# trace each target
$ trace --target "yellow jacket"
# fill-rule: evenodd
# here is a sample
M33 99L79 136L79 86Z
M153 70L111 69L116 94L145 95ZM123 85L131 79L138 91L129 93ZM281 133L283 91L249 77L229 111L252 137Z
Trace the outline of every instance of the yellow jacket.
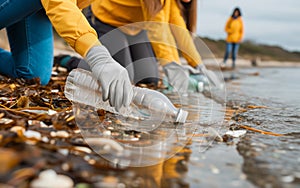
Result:
M148 14L143 2L143 0L101 0L92 2L92 10L94 15L103 22L116 27L124 26L121 28L122 31L133 35L138 33L142 29L146 29L148 32L148 36L157 58L163 66L164 65L173 61L179 63L180 63L177 47L183 54L183 55L190 65L195 66L201 63L201 58L194 44L189 32L186 28L186 25L180 13L180 10L175 0L161 0L163 5L164 5L161 11L157 13L154 17ZM146 24L140 22L147 21L149 22ZM124 25L131 24L129 27Z
M227 32L227 36L226 41L230 43L237 43L241 42L242 39L244 34L243 22L241 17L234 19L231 16L227 21L226 23L225 30Z
M96 31L91 27L79 8L83 8L90 4L91 0L40 0L53 26L59 35L66 40L71 47L82 56L85 56L88 51L91 47L95 45L100 44Z

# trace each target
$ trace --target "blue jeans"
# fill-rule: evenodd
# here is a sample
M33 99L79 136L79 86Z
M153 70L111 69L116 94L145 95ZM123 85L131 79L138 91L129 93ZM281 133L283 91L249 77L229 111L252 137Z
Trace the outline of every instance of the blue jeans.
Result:
M52 26L41 4L40 0L0 0L0 29L6 28L10 46L10 52L0 48L0 74L6 75L15 78L22 78L29 79L39 77L42 85L45 85L49 82L51 75L53 63L53 43Z
M239 47L239 43L226 43L226 51L225 53L223 62L226 63L226 62L228 58L230 53L231 53L232 61L232 67L235 68L235 63Z

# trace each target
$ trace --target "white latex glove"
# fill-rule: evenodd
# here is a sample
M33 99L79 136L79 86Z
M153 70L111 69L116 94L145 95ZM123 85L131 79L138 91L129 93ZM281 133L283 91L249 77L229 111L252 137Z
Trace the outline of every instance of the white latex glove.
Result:
M176 91L183 93L187 92L189 81L189 74L187 70L186 70L180 65L174 62L173 62L164 66L164 71L167 77L169 82Z
M85 60L89 65L92 71L92 73L100 82L102 89L102 93L103 101L109 100L110 105L118 110L119 110L122 105L128 107L132 100L133 94L132 86L129 77L127 70L118 63L113 59L108 51L105 46L99 45L100 46L95 46L90 49L86 56Z

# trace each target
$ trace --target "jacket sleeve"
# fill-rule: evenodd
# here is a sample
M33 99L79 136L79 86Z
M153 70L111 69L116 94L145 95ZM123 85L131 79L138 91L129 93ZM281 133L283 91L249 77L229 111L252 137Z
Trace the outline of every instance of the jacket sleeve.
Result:
M240 34L239 41L240 42L241 42L244 36L244 27L242 18L240 18L240 25L241 25L239 33Z
M148 14L146 9L145 9L143 1L141 1L142 9L145 21L147 21L145 26L143 27L147 30L149 39L150 41L156 56L161 65L163 66L169 63L174 62L181 64L180 63L179 56L177 51L176 44L174 37L172 35L168 22L167 16L165 10L160 11L154 16L153 17ZM164 8L171 5L170 4L170 0L166 0L165 2L164 0Z
M201 58L196 48L191 35L187 28L184 20L180 12L180 10L175 0L171 0L171 8L169 21L172 33L175 38L178 49L181 51L183 56L191 66L195 67L200 64L202 63Z
M59 35L66 40L67 43L77 52L84 57L88 51L92 46L100 44L97 34L93 28L89 24L85 17L77 6L77 0L41 0L43 6L53 26Z
M231 22L231 18L229 18L226 23L225 27L225 31L227 34L231 34L233 32L230 26Z

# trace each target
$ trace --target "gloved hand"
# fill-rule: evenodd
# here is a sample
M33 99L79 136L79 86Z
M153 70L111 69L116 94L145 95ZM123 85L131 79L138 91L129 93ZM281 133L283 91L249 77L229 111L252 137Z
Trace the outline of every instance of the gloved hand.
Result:
M164 71L167 77L169 82L176 91L183 93L187 92L189 81L189 74L187 70L186 70L180 65L174 62L173 62L164 66Z
M185 66L185 69L189 71L190 74L202 74L206 76L210 82L214 87L221 88L221 84L220 80L217 76L213 71L207 70L204 64L201 64L199 65L195 68L192 67L188 65L189 66Z
M100 82L102 89L102 93L103 101L109 100L110 105L116 108L118 111L122 105L128 107L132 100L133 96L133 92L132 87L127 70L118 63L113 59L108 51L105 46L99 45L91 48L87 54L85 60L89 65L91 69L93 74Z

